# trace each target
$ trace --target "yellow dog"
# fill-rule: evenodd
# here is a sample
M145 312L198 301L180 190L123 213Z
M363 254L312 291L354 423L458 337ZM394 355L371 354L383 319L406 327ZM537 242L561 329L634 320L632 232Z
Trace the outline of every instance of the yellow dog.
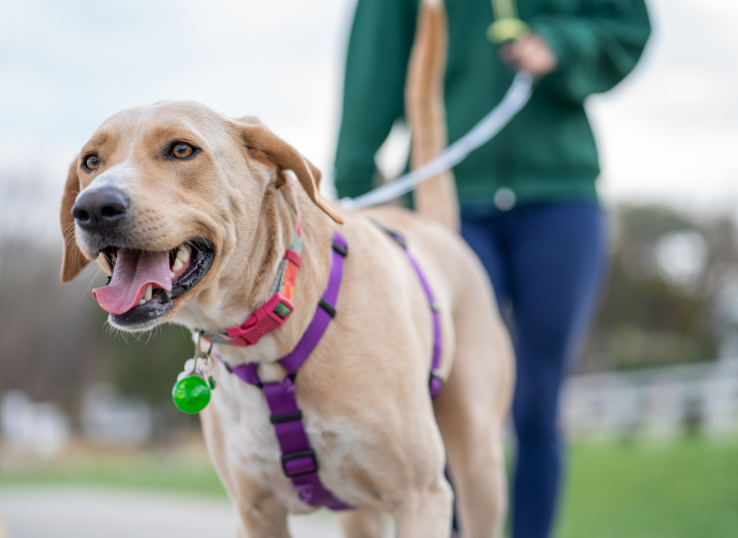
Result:
M168 321L216 333L243 322L269 298L283 256L294 237L298 207L302 215L302 259L295 286L292 314L284 324L248 348L215 344L215 350L228 364L258 363L258 376L267 383L281 380L286 372L275 360L291 352L305 331L326 286L331 260L331 236L338 230L350 245L334 319L296 378L296 393L310 443L320 463L319 478L336 498L358 509L342 512L341 522L348 537L380 537L382 513L391 513L401 537L448 538L452 511L452 492L443 472L447 464L455 486L461 526L466 537L492 537L499 534L506 506L506 484L503 463L502 432L511 397L513 366L507 334L499 319L487 277L475 256L453 231L419 214L392 207L352 213L324 200L319 193L320 172L297 151L253 118L231 119L193 102L166 102L119 112L100 126L70 168L60 216L66 241L61 280L68 282L95 258L113 279L98 297L113 326L125 331L144 331ZM239 380L221 364L214 370L219 383L209 407L201 414L205 438L213 463L240 517L240 537L288 537L287 514L306 513L316 508L300 500L280 465L280 455L263 392ZM446 384L434 403L428 395L428 374L433 336L427 301L418 278L401 249L371 219L402 233L433 290L440 315L443 345L440 373ZM450 207L442 218L452 225L455 210L432 190L449 186L447 177L430 184L421 207ZM440 41L426 40L414 58L420 63L436 58ZM438 36L439 13L424 5L426 37ZM414 149L415 155L435 152L443 137L431 126L425 148ZM429 72L437 82L438 70L419 69L418 78ZM292 171L300 185L285 180Z

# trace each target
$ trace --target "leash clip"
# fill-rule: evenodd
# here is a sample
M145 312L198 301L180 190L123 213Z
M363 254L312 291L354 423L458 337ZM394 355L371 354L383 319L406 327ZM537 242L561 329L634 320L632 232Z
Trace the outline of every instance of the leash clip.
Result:
M214 343L213 341L203 336L203 332L197 329L196 333L195 360L200 359L205 360L205 365L197 372L205 375L213 368L214 362L212 356L212 351ZM209 343L207 351L203 351L202 344L203 340Z

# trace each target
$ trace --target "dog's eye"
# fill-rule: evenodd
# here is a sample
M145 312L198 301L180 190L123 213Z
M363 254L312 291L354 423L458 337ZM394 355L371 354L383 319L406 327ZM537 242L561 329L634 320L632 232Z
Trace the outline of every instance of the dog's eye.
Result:
M172 148L171 153L174 157L179 158L184 158L188 157L193 154L194 148L188 144L182 143L178 143Z
M98 157L94 155L91 155L86 158L84 163L86 168L91 171L96 169L99 165L100 161Z

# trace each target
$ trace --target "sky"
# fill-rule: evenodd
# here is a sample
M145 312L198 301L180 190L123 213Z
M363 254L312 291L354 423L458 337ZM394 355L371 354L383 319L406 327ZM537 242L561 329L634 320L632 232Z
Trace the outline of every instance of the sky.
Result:
M654 29L652 38L639 65L629 78L609 93L591 97L587 105L599 144L603 172L600 181L600 190L605 199L637 201L670 201L683 205L692 204L714 206L738 203L738 32L734 29L738 16L738 3L733 0L652 0L648 3Z
M193 99L231 116L256 115L322 169L329 183L339 123L344 54L355 0L209 0L171 0L114 2L78 0L0 0L0 228L29 233L56 233L58 206L68 164L104 119L122 109L166 99ZM629 78L610 93L590 98L587 105L599 144L603 170L599 188L606 202L666 202L709 209L738 209L738 36L733 23L738 20L738 3L734 0L648 0L655 32L640 64ZM401 135L393 142L402 147Z

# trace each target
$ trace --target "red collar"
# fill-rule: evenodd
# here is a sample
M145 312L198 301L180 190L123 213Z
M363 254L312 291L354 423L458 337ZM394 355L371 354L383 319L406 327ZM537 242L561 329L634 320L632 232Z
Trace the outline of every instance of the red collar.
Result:
M291 245L284 254L272 292L271 298L262 306L255 311L244 323L226 329L224 333L211 333L201 330L201 339L217 344L227 344L240 347L255 345L265 335L279 328L290 316L294 309L292 302L298 269L301 265L302 227L299 206L293 190L292 195L296 210L296 226ZM295 184L290 182L291 189L295 188Z

